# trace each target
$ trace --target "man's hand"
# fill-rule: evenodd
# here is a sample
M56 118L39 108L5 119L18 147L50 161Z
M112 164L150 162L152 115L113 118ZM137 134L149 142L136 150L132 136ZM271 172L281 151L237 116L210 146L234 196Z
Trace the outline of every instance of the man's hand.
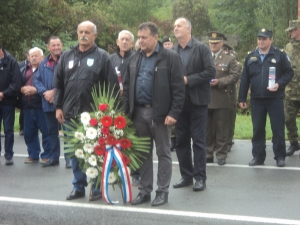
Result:
M240 102L239 104L240 108L245 109L247 108L247 103L245 102Z
M176 120L170 116L167 116L165 120L165 123L163 124L168 125L170 126L173 125L178 121Z
M26 96L30 96L35 94L37 93L37 89L33 86L23 86L21 89L21 93L22 93Z
M276 83L273 88L271 88L267 87L268 90L272 92L276 92L278 90L279 86L279 85L280 84Z
M56 118L60 124L64 125L65 120L64 117L63 111L60 109L56 109Z
M55 93L54 89L52 90L45 91L43 95L47 102L48 101L49 103L53 103L54 99L54 93Z
M0 92L0 100L1 102L4 98L3 92Z
M218 84L218 79L212 79L210 82L210 86L217 86Z
M186 76L184 76L184 83L185 85L188 84L188 80Z

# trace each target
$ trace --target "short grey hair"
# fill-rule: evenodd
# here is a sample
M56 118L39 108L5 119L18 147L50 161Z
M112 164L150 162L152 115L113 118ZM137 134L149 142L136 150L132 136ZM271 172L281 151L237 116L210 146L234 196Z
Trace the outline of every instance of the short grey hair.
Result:
M130 31L126 30L121 30L123 31L120 31L118 35L118 39L120 40L122 34L126 34L130 35L132 43L133 41L134 43L134 36Z
M43 52L42 49L41 49L37 47L33 47L35 48L31 48L29 51L29 55L34 52L39 51L41 55L42 56L43 56Z
M93 22L89 21L84 21L82 22L78 25L77 30L78 31L79 26L84 25L89 25L93 26L93 32L96 33L97 33L97 28L95 24Z
M176 19L176 21L182 19L186 21L187 25L188 28L189 26L192 30L192 25L190 20L184 17L180 17Z

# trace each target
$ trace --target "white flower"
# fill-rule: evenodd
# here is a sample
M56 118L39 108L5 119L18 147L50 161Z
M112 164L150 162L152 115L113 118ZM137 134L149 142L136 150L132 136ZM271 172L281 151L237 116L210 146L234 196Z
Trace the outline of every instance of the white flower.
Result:
M82 140L84 138L84 134L81 132L75 132L74 137L78 139L78 140Z
M91 118L89 113L87 112L83 112L81 115L81 121L83 125L89 125L90 120Z
M92 144L88 143L86 144L84 144L83 148L86 153L87 151L90 155L94 150L94 148Z
M127 167L129 175L131 174L131 171L129 167ZM121 178L120 168L118 171L118 174Z
M82 149L77 149L75 152L75 154L77 158L80 158L84 159L85 157L84 153Z
M109 173L108 182L109 184L113 184L116 180L116 178L113 172L111 172Z
M111 111L109 114L111 117L116 113L114 112L116 111L112 110Z
M119 130L119 135L122 137L124 134L123 130Z
M88 160L89 164L92 166L96 166L97 164L97 159L95 155L91 155Z
M96 178L98 175L98 170L96 168L90 167L88 169L87 167L86 174L87 176L92 179Z
M93 139L92 140L96 138L97 134L97 130L95 128L91 127L87 129L86 131L86 135L89 139Z

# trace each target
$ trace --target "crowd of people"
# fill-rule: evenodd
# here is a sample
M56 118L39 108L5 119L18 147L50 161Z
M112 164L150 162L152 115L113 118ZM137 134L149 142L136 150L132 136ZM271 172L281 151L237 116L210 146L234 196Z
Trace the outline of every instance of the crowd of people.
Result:
M231 47L225 43L227 39L224 34L214 31L208 33L209 45L204 44L192 36L192 23L186 18L178 18L174 23L174 35L178 44L174 44L170 37L166 37L159 41L158 26L151 22L140 23L136 43L132 32L123 29L118 35L116 53L110 55L94 43L98 35L96 25L89 21L82 22L77 26L78 45L62 53L63 43L59 37L51 36L47 44L49 55L44 57L42 49L35 47L29 50L27 59L19 64L4 48L0 42L0 121L4 128L4 144L6 165L13 165L13 157L15 106L21 107L24 118L24 140L27 147L28 155L24 162L28 164L40 162L44 167L58 166L61 149L59 138L59 123L67 130L67 125L71 126L71 120L78 120L78 116L83 112L91 112L92 88L105 83L116 87L115 92L121 102L122 110L132 119L137 135L151 138L151 146L142 161L141 167L132 173L133 185L138 185L139 193L131 205L136 205L150 201L153 188L153 155L154 143L158 161L157 184L156 194L151 206L158 206L167 203L172 173L172 162L171 151L175 150L179 163L181 179L173 185L173 189L191 186L194 191L203 191L206 187L206 164L216 162L221 166L226 164L226 158L231 149L233 141L238 92L238 101L241 108L247 108L247 96L250 92L251 111L253 127L252 150L253 159L249 162L249 166L263 165L266 157L265 130L267 113L269 115L273 135L272 142L277 167L285 167L285 157L293 154L300 149L297 130L296 119L300 106L300 91L297 73L300 43L300 21L291 21L286 31L290 34L291 42L286 45L286 52L274 47L272 31L262 27L257 34L257 48L249 53L242 67ZM80 168L76 157L70 157L65 153L66 168L72 168L74 177L72 190L66 199L71 200L84 197L87 178ZM102 197L99 186L93 185L90 197L91 202ZM290 145L286 151L285 143L285 124L287 128ZM117 73L121 73L123 85L120 89ZM39 131L42 136L42 150L39 137ZM240 81L240 88L237 92L237 85Z

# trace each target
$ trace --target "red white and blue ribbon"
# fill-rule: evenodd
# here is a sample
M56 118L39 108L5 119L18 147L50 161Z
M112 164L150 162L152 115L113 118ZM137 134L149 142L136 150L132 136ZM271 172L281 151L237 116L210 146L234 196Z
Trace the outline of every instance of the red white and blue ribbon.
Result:
M116 163L118 166L120 171L123 197L124 202L131 202L132 200L132 192L130 179L130 175L126 165L124 163L122 159L122 154L120 151L120 146L118 143L116 146L106 145L106 151L102 169L102 197L106 203L115 204L119 202L117 201L111 201L111 200L108 193L108 187L109 185L108 180L113 159L115 159Z

